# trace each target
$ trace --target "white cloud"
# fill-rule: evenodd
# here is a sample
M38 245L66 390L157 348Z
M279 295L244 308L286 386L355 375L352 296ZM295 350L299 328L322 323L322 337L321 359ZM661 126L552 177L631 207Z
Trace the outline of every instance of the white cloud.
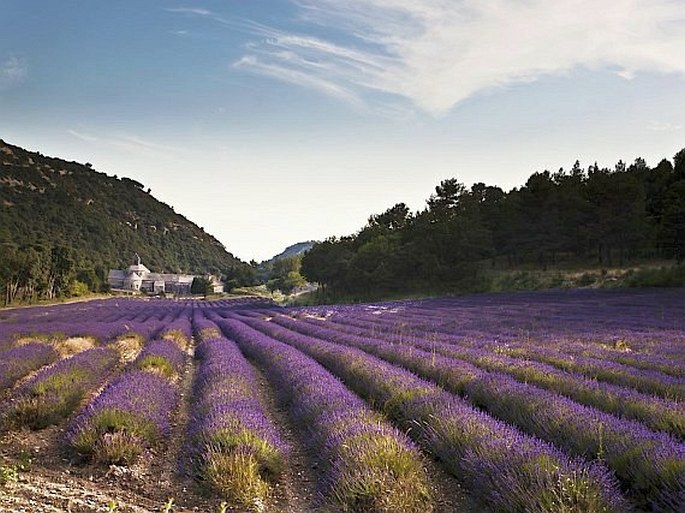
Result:
M0 63L0 90L8 88L15 84L22 82L27 74L27 67L24 61L14 56L10 56L4 61Z
M238 66L335 95L357 99L372 91L406 98L421 109L435 115L445 114L457 103L480 92L520 82L534 81L546 76L562 74L579 67L612 70L628 80L642 72L675 73L685 77L685 7L682 0L615 0L600 2L592 0L347 0L293 0L299 9L301 22L320 33L323 27L332 35L327 40L306 34L261 30L254 33L264 38L249 45L247 54Z
M210 10L202 8L195 8L179 7L177 8L164 8L165 11L177 14L194 16L203 18L210 19L216 22L227 25L232 25L231 21L221 16Z
M190 14L202 16L212 16L213 14L212 12L206 9L198 8L185 8L179 7L181 8L166 8L165 10L169 12L175 13Z
M255 72L301 86L310 88L352 103L359 103L358 97L346 87L338 85L334 82L313 74L303 71L291 66L264 62L253 56L246 56L233 65L237 68L248 68Z
M81 131L70 129L66 131L74 137L82 141L92 144L110 147L131 152L150 152L162 155L173 151L173 148L148 141L136 136L127 134L119 134L102 136L96 135Z

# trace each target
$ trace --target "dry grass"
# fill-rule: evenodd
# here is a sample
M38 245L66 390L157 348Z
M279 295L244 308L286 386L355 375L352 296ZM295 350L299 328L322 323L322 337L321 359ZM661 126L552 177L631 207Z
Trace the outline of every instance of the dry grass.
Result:
M12 345L17 346L25 345L29 343L36 342L48 343L51 341L51 337L47 335L42 334L38 335L34 335L22 336L16 339Z
M203 475L207 483L225 498L237 503L251 511L262 511L269 495L269 486L260 473L260 465L257 456L249 450L238 450L230 453L209 451L206 458Z
M190 341L183 333L181 330L171 329L166 331L161 335L161 339L169 340L175 342L179 347L181 349L185 351L189 347Z
M114 348L119 354L122 361L126 363L133 361L139 354L144 344L144 340L141 336L135 335L128 335L116 341Z
M220 331L216 328L205 328L201 330L200 329L199 336L200 340L208 340L214 338L220 338L222 335Z
M96 340L91 337L73 337L60 340L56 340L52 341L52 344L58 352L62 358L69 357L96 346Z

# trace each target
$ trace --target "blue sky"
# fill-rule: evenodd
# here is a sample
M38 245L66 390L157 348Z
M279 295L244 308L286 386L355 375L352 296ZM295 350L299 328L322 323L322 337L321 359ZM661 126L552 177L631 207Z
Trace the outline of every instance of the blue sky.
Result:
M106 0L0 0L0 139L46 154L93 164L98 171L134 178L152 189L153 194L220 239L231 252L244 259L266 259L296 241L353 233L369 216L402 201L417 211L442 178L455 177L467 185L480 181L508 189L521 185L536 170L570 168L575 160L609 166L643 156L651 166L685 146L685 0L546 0L226 0L222 1Z

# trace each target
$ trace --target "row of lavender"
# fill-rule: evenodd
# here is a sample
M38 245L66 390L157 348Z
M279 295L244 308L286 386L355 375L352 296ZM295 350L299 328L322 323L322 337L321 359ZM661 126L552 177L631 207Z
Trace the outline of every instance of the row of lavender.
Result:
M201 440L198 460L213 483L219 483L225 488L231 474L239 477L247 472L225 472L217 479L217 456L224 469L228 459L234 467L236 457L240 457L242 465L254 458L254 468L266 480L274 477L282 469L288 450L264 412L254 374L241 354L240 350L255 360L268 374L282 401L290 406L291 416L312 443L311 449L320 456L323 469L319 490L320 500L344 511L383 511L430 512L433 508L428 476L419 452L407 438L389 425L320 365L296 350L266 337L235 336L230 332L230 339L218 334L217 326L205 319L198 323L204 332L209 330L212 336L204 340L199 347L205 355L201 364L198 385L205 398L200 403L194 439ZM240 489L250 491L250 486L241 485ZM229 486L236 488L235 476Z
M165 309L167 320L126 320L127 315L121 312L119 302L110 303L110 309L104 309L102 304L96 312L93 308L74 308L71 304L63 307L42 308L38 315L30 309L8 312L0 322L0 398L7 395L13 386L26 376L64 357L94 346L109 347L110 351L137 353L142 343L172 329L175 323L185 324L190 331L188 308ZM155 312L155 306L138 302L137 307L147 318ZM50 370L66 377L73 374L59 372L60 366L72 365L68 362L60 362L56 370ZM128 303L128 312L133 313L135 309L133 303ZM87 321L82 319L83 309L88 312Z
M635 344L634 339L628 336L620 339L620 348L611 348L606 344L586 342L579 342L575 339L560 338L554 333L532 335L530 331L517 337L494 330L488 334L481 331L477 334L457 335L440 325L416 326L412 321L417 315L402 311L402 320L399 324L393 316L373 317L367 314L359 316L344 315L343 322L368 330L373 333L390 334L404 338L417 338L475 347L517 357L536 360L554 365L564 370L577 372L602 380L634 387L650 393L673 396L680 400L683 395L683 368L677 358L654 353L662 344L654 338L668 336L663 344L670 347L675 339L685 343L683 339L674 334L652 333L648 353L630 349L629 344Z
M348 307L324 307L285 312L300 319L299 323L277 315L276 311L264 312L272 321L295 331L357 347L412 370L466 397L492 414L556 444L571 454L594 455L608 462L634 497L645 506L658 505L668 511L685 507L685 454L681 440L684 432L683 386L682 371L685 295L682 290L667 292L662 297L656 292L638 294L640 315L652 320L634 333L623 328L619 346L611 343L613 330L624 320L617 313L635 316L636 309L630 293L575 292L558 294L508 296L501 298L512 307L501 307L494 295L465 299L399 303ZM572 338L563 315L571 317L571 326L579 320L578 309L584 313L586 295L594 312L587 319L604 319L598 330L589 322ZM554 300L555 318L548 318L542 301ZM535 320L524 312L533 305L543 310ZM627 419L639 419L643 426ZM604 415L598 409L613 414Z
M132 332L129 324L123 334L116 338L102 340L89 336L99 347L83 350L72 356L59 353L64 339L47 331L40 334L43 341L25 343L15 339L15 347L0 354L0 376L6 386L0 423L4 429L28 428L41 429L52 424L61 424L71 417L66 428L65 444L74 455L105 464L130 464L147 448L156 444L171 432L170 419L180 395L179 379L186 361L191 337L191 328L188 309L178 309L167 323L155 323L138 333ZM37 369L18 386L11 390L12 382ZM89 326L97 326L97 320L90 319ZM149 333L156 333L156 338L150 340Z
M554 447L508 426L478 411L456 397L406 371L353 349L306 337L261 320L244 318L219 321L223 329L243 345L259 344L268 348L280 347L285 343L317 360L357 393L381 409L382 413L411 435L422 448L442 463L446 469L468 485L474 496L485 509L497 511L624 511L627 506L608 471L599 464L591 464L567 457Z
M72 346L60 336L56 337L48 332L40 334L39 341L21 342L0 354L0 400L4 398L1 419L3 426L14 428L23 426L39 429L58 423L72 414L91 395L121 371L132 355L141 355L130 367L144 369L153 368L168 377L179 364L179 357L169 353L167 339L177 339L178 325L190 334L190 319L180 318L161 328L147 329L137 333L127 330L119 337L101 342L94 335ZM158 332L162 340L151 342L139 353L152 331Z
M349 391L339 382L329 385L329 374L304 356L303 352L318 360L373 404L384 404L383 412L414 435L425 450L444 462L448 470L470 485L484 508L505 511L624 511L627 506L608 471L599 464L568 458L556 448L509 427L475 410L455 397L391 365L383 364L360 352L354 354L347 348L332 349L334 344L302 336L246 314L224 313L231 320L225 320L212 309L206 314L218 322L224 333L236 341L243 350L271 372L277 386L292 404L295 418L306 423L318 450L325 455L330 468L335 469L343 463L349 472L336 471L326 494L352 510L364 503L363 509L390 511L429 511L431 506L420 468L404 475L387 466L394 460L399 460L397 468L407 470L406 458L390 457L385 440L382 461L377 459L378 447L364 432L364 420L370 413L357 413ZM341 459L335 442L331 441L331 435L345 450ZM357 437L363 439L362 447L352 443ZM398 485L403 493L387 493ZM374 425L381 421L371 413ZM393 499L402 503L387 503ZM214 331L212 326L203 329Z
M634 499L644 505L677 510L683 506L685 460L682 443L676 439L621 418L636 418L653 428L682 437L684 412L680 401L682 382L676 378L677 372L659 374L639 363L639 358L626 362L634 365L615 365L610 362L603 368L615 370L617 379L609 371L602 377L611 381L622 381L664 396L658 397L598 381L596 373L591 379L552 366L499 355L500 342L491 343L491 353L476 350L478 342L460 338L458 328L448 334L444 324L453 323L460 310L448 308L441 302L446 321L437 331L421 330L412 325L412 317L425 321L423 317L411 312L412 304L307 309L297 314L309 324L323 324L315 319L329 318L325 325L357 335L352 328L362 320L366 323L367 340L356 340L358 347L379 355L379 339L393 341L383 354L389 360L418 372L471 399L494 414L560 446L572 454L591 455L609 461ZM668 303L654 305L663 324L680 326L685 295L681 292L667 294ZM644 354L649 357L660 342L673 349L671 334L654 330L650 331L650 341ZM278 311L245 313L247 318L274 317L273 321L298 331L293 323L277 316ZM323 331L317 326L319 338L350 345L355 337L342 337L333 330ZM614 414L606 415L563 398L563 394ZM625 294L609 296L610 300L629 304L631 296ZM462 343L462 347L437 343L443 335L454 344ZM551 394L527 385L529 381L555 392ZM677 360L665 362L673 369L678 369ZM430 312L430 301L417 304ZM300 327L299 331L311 334L310 327ZM495 329L491 338L502 337ZM536 342L544 344L544 336L540 336ZM582 293L575 296L577 302L583 299ZM594 365L601 366L604 362L598 360ZM393 347L404 342L406 347ZM570 355L571 362L579 356ZM481 318L486 326L489 319Z
M128 298L119 298L53 306L15 309L0 311L0 352L9 349L19 340L74 337L83 336L94 337L103 342L110 341L131 332L150 337L172 322L183 319L188 320L196 303L189 301L144 300ZM242 300L234 300L233 308L248 302Z
M27 426L37 429L62 421L89 395L109 380L109 384L69 423L66 438L68 445L81 456L103 463L130 464L147 448L169 433L169 417L178 399L178 376L184 360L183 348L188 341L189 325L185 317L164 325L161 339L147 343L136 359L130 364L117 357L116 344L87 350L43 369L11 395L5 424L9 427ZM320 487L322 500L353 510L429 511L433 509L427 474L417 450L399 432L388 426L338 381L312 361L292 350L289 359L278 366L282 387L297 406L302 425L315 437L328 469ZM193 420L188 433L191 449L187 455L188 470L226 497L246 506L265 500L270 492L270 484L284 468L287 448L259 402L255 375L235 344L225 338L200 315L194 315L200 344L197 349L199 372L195 383ZM18 403L35 402L36 398L45 398L44 407L55 406L68 400L69 405L40 423L34 422L32 413L20 417ZM8 356L39 347L49 351L40 366L60 357L48 344L29 343L7 351ZM262 362L266 367L272 359L266 355ZM313 394L322 384L326 389Z
M340 322L333 319L326 323L306 316L300 318L307 324L315 326L315 331L332 340L350 341L359 345L373 345L377 342L385 342L405 348L417 347L416 358L422 355L435 366L436 355L458 360L463 374L461 380L469 380L476 376L490 375L486 372L507 374L521 382L532 384L568 397L579 403L594 407L603 411L643 422L651 428L668 432L681 438L685 437L685 411L680 402L637 391L631 388L616 385L598 380L595 374L592 379L582 374L527 358L513 358L506 349L493 349L484 344L476 346L459 342L441 342L439 337L422 338L399 335L390 330L376 330L372 338L367 328L361 327L351 319ZM655 381L656 386L650 387L652 391L666 390L678 396L682 387L677 379L664 375L665 381L655 380L652 372L640 372L641 376L622 375L625 382L630 378L638 384L638 388L646 388ZM275 321L288 326L297 326L284 317L277 317ZM605 368L608 377L612 377L608 370L615 366Z
M275 317L271 323L252 319L245 322L256 323L279 338L291 339L294 333L312 335L305 339L310 345L322 340L332 340L345 346L353 346L411 370L455 393L469 398L471 402L492 414L562 448L567 452L581 456L593 455L606 461L626 486L632 490L636 500L646 502L655 501L660 504L672 504L683 490L685 471L685 447L674 438L666 434L655 432L636 422L621 419L581 405L563 397L515 380L504 374L482 370L468 363L414 347L346 334L307 322L299 322L283 317Z
M660 323L679 329L666 331L653 328L635 333L623 333L622 338L613 341L620 347L611 348L609 342L614 337L617 328L608 333L587 322L574 338L569 336L565 317L577 318L576 305L584 298L583 291L570 294L576 300L566 305L565 315L543 304L530 304L530 295L523 295L518 309L488 307L481 304L483 300L474 302L479 312L465 308L464 301L454 302L452 310L445 301L425 302L415 306L410 303L388 307L345 309L326 311L319 309L301 312L302 315L312 314L359 329L357 333L372 336L391 337L398 342L432 342L437 347L449 344L459 346L460 351L467 347L489 354L503 355L513 357L499 362L507 365L517 361L532 361L542 363L546 372L554 367L563 371L583 375L590 379L636 389L642 392L680 401L685 395L685 370L675 351L682 357L685 341L683 325L685 294L670 293L650 307L642 305L642 315L661 319ZM599 305L593 304L594 315L613 316L611 327L620 326L622 320L611 306L614 302L629 303L630 296L605 293L609 305L604 309ZM543 310L538 319L534 321L520 314L520 308L527 305ZM483 320L479 330L473 330L476 319ZM514 298L507 296L503 300L513 302ZM550 292L541 298L550 299ZM589 298L597 300L594 292ZM583 337L588 337L586 341L578 342Z
M123 370L69 426L69 442L76 451L99 460L127 462L168 432L169 414L178 402L178 375L184 359L191 314L199 343L197 349L198 375L193 392L193 419L188 434L187 470L229 498L245 505L268 498L270 485L287 465L288 449L261 402L259 388L243 352L265 370L299 429L306 430L314 451L323 456L324 468L320 496L346 510L427 511L434 507L430 492L430 479L416 447L395 429L407 431L425 452L432 455L470 487L485 509L508 511L623 511L630 508L613 480L616 474L629 498L644 508L676 512L683 504L683 445L638 424L632 425L567 399L552 385L558 381L581 398L601 404L606 390L591 387L590 381L549 364L542 373L517 364L526 359L498 354L487 345L482 353L475 340L460 336L457 327L434 320L450 310L445 302L383 305L373 308L339 308L332 317L322 310L267 312L270 322L256 309L239 310L229 301L206 303L158 303L148 312L152 324L160 319L154 308L163 311L165 340L149 342L133 364L118 363ZM635 409L646 424L651 412L678 427L679 404L665 396L650 403L650 396L612 385L608 397L620 407L612 413L628 416L630 400L643 405ZM537 376L550 376L546 392L525 383ZM348 390L353 389L394 423L394 428ZM634 366L628 377L654 371ZM489 415L473 408L460 394L488 411ZM159 399L151 402L148 393L152 390ZM596 428L582 432L583 423ZM67 358L45 369L58 368ZM151 304L137 302L141 311ZM299 317L298 322L280 313Z

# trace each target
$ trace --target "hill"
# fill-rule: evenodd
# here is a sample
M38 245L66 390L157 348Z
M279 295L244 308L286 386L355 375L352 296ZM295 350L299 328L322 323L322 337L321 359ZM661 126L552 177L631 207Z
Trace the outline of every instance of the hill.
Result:
M293 257L297 256L301 256L308 251L315 245L316 241L307 241L305 242L300 242L287 247L287 248L277 255L266 261L262 262L261 266L262 265L272 265L275 261Z
M306 241L297 243L289 246L280 253L268 260L263 261L256 266L256 277L258 282L266 284L274 289L279 289L285 292L290 290L305 283L304 279L300 276L300 264L302 256L310 250L316 243L315 241Z
M120 268L127 265L135 253L140 254L148 267L161 272L220 273L246 265L237 259L216 239L165 204L155 199L144 185L130 178L120 178L95 171L91 166L49 157L8 144L0 140L0 270L0 286L4 286L7 299L15 289L24 289L25 295L36 296L69 295L65 289L69 280L64 275L67 271L72 282L76 279L92 290L100 289L109 268Z

